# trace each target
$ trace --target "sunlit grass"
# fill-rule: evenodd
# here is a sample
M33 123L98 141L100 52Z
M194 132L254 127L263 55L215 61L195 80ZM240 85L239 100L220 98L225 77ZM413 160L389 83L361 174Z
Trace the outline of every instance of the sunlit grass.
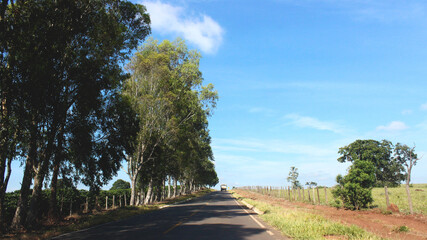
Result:
M413 205L413 209L415 213L427 214L427 184L413 184L410 189ZM406 185L402 185L395 188L388 188L390 202L397 205L401 212L409 213L409 209L405 186ZM385 192L384 188L375 188L372 190L372 194L374 201L371 207L377 207L382 210L386 210L386 205ZM333 206L334 198L332 194L332 188L326 188L326 195L324 188L319 188L320 204ZM289 199L289 193L285 190L280 190L274 189L270 192L265 191L264 194L268 193L273 196L282 198ZM308 191L309 190L305 189L304 194L304 199L302 192L298 195L298 191L295 191L295 197L291 191L291 197L292 201L296 196L296 199L305 202L310 202L308 199ZM316 199L316 204L319 204L317 189L314 191ZM310 190L311 203L313 201L313 190ZM327 195L327 204L326 201L326 197ZM301 195L301 198L298 197Z
M410 188L411 198L412 196L413 209L415 213L427 214L427 184L415 184ZM405 186L403 185L396 188L388 188L390 203L396 204L401 212L409 213L409 208ZM385 192L384 188L374 188L372 192L374 200L374 205L376 205L381 209L385 210L386 208Z
M290 209L281 207L250 199L244 198L236 194L234 194L236 198L243 200L259 209L260 210L266 213L260 216L262 219L280 230L284 234L295 239L324 239L329 236L343 237L345 239L362 240L370 240L383 239L368 232L361 228L354 225L349 226L327 219L322 216L306 212L304 209L298 208Z

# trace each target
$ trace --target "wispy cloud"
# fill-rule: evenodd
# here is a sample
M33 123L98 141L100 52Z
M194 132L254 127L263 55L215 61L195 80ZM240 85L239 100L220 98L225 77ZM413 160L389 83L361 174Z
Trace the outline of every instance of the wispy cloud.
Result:
M318 130L322 130L331 131L335 133L342 133L346 130L343 127L335 123L331 122L322 121L315 118L304 116L302 116L298 114L289 114L285 116L285 120L286 119L290 120L293 125L304 128L313 128Z
M334 156L336 153L336 149L330 150L332 148L327 148L313 145L301 144L279 140L242 139L222 139L215 138L213 141L213 147L214 151L233 151L240 152L238 151L255 152L264 152L275 153L292 154L308 156L313 157L317 157Z
M397 121L393 121L387 125L383 126L382 125L377 127L376 129L382 131L401 131L409 128L408 127L404 122Z
M409 109L405 109L407 110L403 110L402 113L401 111L402 115L409 115L413 113L413 110Z
M420 109L424 111L427 110L427 103L425 103L421 105L420 108Z
M153 31L157 31L162 34L175 34L182 37L190 42L194 44L204 52L209 53L215 53L222 42L224 31L218 23L209 16L203 14L195 15L189 13L187 9L179 6L175 6L159 1L144 1L141 3L146 6L151 18L151 26Z

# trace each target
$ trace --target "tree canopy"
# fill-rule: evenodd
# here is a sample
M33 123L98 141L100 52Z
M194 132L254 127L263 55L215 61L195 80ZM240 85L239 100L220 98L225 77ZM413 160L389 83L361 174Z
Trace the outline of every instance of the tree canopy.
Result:
M210 185L218 181L212 162L213 156L210 146L210 137L207 129L208 123L207 118L212 112L218 97L211 84L203 86L202 74L199 69L199 64L201 56L197 51L189 50L183 40L179 39L172 42L166 40L160 43L153 39L149 39L135 54L128 66L131 76L126 82L122 93L123 97L129 100L139 122L137 137L133 143L134 152L127 156L128 164L127 172L130 178L132 187L131 204L135 204L136 188L138 179L141 186L148 185L150 195L154 184L162 184L168 175L180 180L182 185L190 184L190 189L193 184Z
M126 189L130 189L130 183L121 179L119 179L115 181L110 189L111 190Z
M0 78L2 139L0 149L10 148L5 154L1 154L0 165L0 184L5 185L7 179L3 175L9 162L23 156L22 160L25 167L18 205L12 227L19 228L36 224L43 182L51 175L53 192L55 193L57 177L63 169L75 169L71 173L92 189L96 190L116 173L124 156L126 136L121 129L126 125L119 125L126 119L116 106L123 101L118 94L122 81L128 76L122 70L122 64L128 57L131 52L150 32L149 24L150 20L144 6L125 1L107 0L103 1L29 0L12 1L2 0L0 10ZM0 190L4 193L5 187L1 186ZM4 203L0 197L0 206Z
M345 162L368 161L374 164L375 170L375 186L396 186L405 179L405 176L403 166L392 156L393 149L393 145L390 141L384 140L380 141L372 140L357 140L352 143L339 149L338 153L341 155L338 159L339 162Z

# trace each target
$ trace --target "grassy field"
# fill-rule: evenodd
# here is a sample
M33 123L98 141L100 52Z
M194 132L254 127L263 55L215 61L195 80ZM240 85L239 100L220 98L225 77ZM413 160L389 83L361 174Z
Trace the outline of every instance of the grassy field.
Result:
M252 205L265 212L266 213L260 216L262 219L280 230L284 234L295 239L320 239L331 238L335 239L370 240L382 239L354 225L349 226L333 221L327 219L321 216L306 212L304 209L297 208L293 209L287 209L280 207L271 205L263 202L241 197L235 193L232 194L239 200L243 200Z
M427 184L413 184L410 190L412 198L414 212L426 215L427 213ZM390 202L397 205L401 212L405 213L409 213L409 209L405 187L406 186L402 185L400 187L392 188L388 188ZM373 207L377 207L382 210L386 210L386 206L385 193L384 188L374 188L372 192L374 200ZM289 198L288 192L284 190L274 189L270 191L264 189L259 191L260 192L266 194L287 199ZM295 195L291 191L291 199L300 199L300 201L308 202L308 190L306 189L304 193L304 200L302 192L295 191ZM332 193L331 188L327 188L326 193L328 200L328 205L334 206L334 201ZM325 204L325 192L324 188L319 188L319 192L320 200L321 204ZM310 190L310 196L312 200L313 194L313 190ZM316 201L318 204L317 191L315 190Z
M427 215L427 184L414 184L410 189L413 204L413 208L415 213L419 213ZM406 190L404 184L400 187L396 188L388 188L390 203L396 204L399 208L401 212L409 213L409 208L407 199ZM384 188L374 188L372 192L374 200L374 205L376 205L381 209L385 210L386 206L385 193Z

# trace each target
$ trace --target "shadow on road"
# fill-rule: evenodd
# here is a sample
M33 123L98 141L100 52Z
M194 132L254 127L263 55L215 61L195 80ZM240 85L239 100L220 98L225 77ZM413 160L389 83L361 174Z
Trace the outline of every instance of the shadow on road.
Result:
M103 240L116 239L124 239L128 240L135 239L213 239L217 240L228 239L265 239L257 236L264 233L265 229L260 228L249 218L247 213L236 203L229 193L223 192L213 192L202 197L191 201L168 208L133 217L122 221L106 224L78 232L76 232L54 239L99 239Z

